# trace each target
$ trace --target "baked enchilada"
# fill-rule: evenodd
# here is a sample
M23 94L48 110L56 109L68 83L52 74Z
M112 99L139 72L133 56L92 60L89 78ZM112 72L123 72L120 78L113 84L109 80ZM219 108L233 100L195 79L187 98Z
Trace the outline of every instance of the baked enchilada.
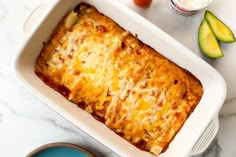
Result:
M70 101L76 104L119 135L140 149L157 155L164 151L197 105L202 97L203 89L200 81L188 71L180 67L160 54L152 48L124 29L111 19L98 11L95 7L85 3L81 3L72 11L62 19L55 29L49 41L45 43L43 48L36 61L35 70L36 75L49 86L57 91Z

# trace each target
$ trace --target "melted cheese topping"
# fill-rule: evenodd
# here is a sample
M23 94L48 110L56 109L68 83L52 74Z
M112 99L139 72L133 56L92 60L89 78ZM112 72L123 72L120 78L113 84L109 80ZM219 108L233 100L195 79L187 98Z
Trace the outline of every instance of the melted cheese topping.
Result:
M83 4L79 7L78 20L72 19L77 22L70 28L66 28L64 20L57 26L54 36L45 46L37 60L35 71L38 76L49 85L61 93L71 101L77 104L102 122L118 134L142 150L147 150L157 155L165 149L198 103L202 95L203 90L200 83L195 77L185 70L179 67L164 57L159 54L153 49L140 41L131 34L120 27L113 21L109 18L98 12L94 7Z

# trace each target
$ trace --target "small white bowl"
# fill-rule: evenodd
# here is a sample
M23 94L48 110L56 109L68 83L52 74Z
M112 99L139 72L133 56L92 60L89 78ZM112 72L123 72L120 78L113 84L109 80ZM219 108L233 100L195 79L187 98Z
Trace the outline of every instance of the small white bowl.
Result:
M198 11L205 8L206 7L214 0L170 0L169 2L171 10L172 10L176 13L180 15L187 16L192 15Z

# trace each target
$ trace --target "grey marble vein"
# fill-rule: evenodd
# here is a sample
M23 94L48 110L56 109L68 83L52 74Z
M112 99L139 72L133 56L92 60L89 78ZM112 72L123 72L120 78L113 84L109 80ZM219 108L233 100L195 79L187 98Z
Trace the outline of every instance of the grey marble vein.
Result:
M6 10L1 0L0 1L0 24L2 22L6 15L5 12L6 14Z
M232 97L232 98L226 100L223 107L222 108L222 109L219 115L220 118L225 118L236 117L236 106L235 108L236 102L236 97Z
M236 113L230 113L228 114L222 114L218 117L223 118L229 118L236 117Z
M3 114L0 114L0 124L2 121Z
M24 113L25 114L21 113L20 113L15 110L6 102L0 102L0 105L6 106L4 107L6 108L15 116L21 117L22 118L26 118L32 120L44 121L49 123L56 127L60 128L58 129L63 129L65 131L75 134L79 134L78 132L70 128L69 128L57 123L57 121L56 121L53 119L52 119L45 117L36 117L30 116Z
M236 104L236 97L232 97L232 98L226 100L224 104L227 105L225 104L233 103L235 101Z
M4 74L0 72L0 78L5 78L5 75Z
M0 68L0 78L6 78L7 77L3 70L3 69Z
M221 154L221 148L219 144L218 145L218 140L219 139L215 138L209 147L201 156L202 157L221 157L220 152Z
M54 126L64 130L68 132L70 132L74 134L78 134L78 132L70 128L69 128L57 123L58 122L54 120L49 118L40 118L37 120L41 120L46 121L50 123Z

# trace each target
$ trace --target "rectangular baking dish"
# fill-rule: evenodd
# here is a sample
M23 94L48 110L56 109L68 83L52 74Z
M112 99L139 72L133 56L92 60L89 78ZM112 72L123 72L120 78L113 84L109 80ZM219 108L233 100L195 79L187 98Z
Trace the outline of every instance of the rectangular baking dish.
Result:
M154 25L121 3L117 0L86 0L86 3L92 4L102 13L110 17L122 27L134 34L137 34L139 39L152 47L160 53L180 66L188 70L200 80L204 89L204 93L200 102L194 111L189 117L181 129L170 144L167 150L160 155L160 157L182 157L194 155L203 152L214 138L219 128L218 115L220 109L224 102L226 95L226 85L224 80L218 72L192 52ZM64 15L82 1L80 0L51 0L38 5L38 6L24 23L23 30L25 35L25 39L20 50L14 60L14 73L17 79L37 97L54 110L95 139L118 154L123 157L153 157L154 155L140 150L117 135L103 124L96 120L89 114L67 100L58 93L46 85L35 75L34 70L35 61L43 46L43 42L48 40L52 31Z

